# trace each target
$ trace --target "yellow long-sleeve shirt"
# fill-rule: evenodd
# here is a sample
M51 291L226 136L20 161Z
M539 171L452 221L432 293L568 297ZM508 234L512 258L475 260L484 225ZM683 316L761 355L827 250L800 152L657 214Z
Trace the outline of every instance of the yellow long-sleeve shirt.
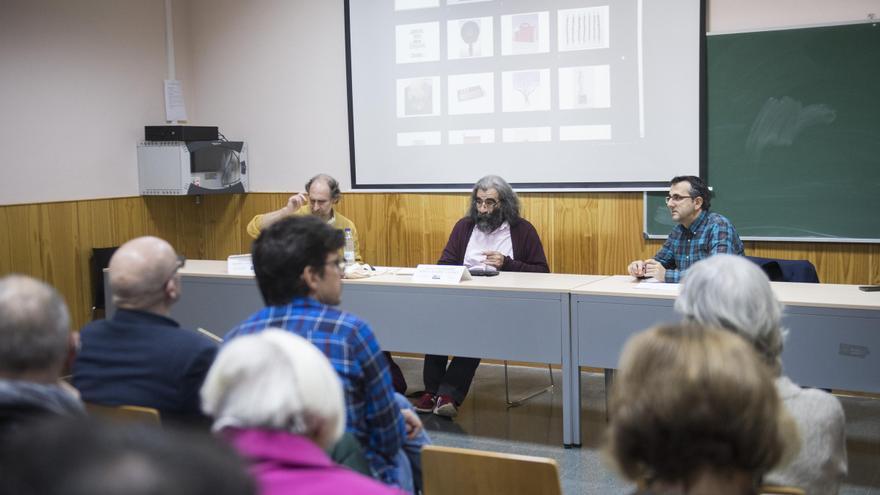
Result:
M363 262L360 251L357 230L354 224L351 220L334 210L333 215L328 224L338 229L343 231L347 228L351 230L355 252L355 260L359 263ZM259 235L262 229L263 214L258 214L251 220L247 226L247 233L252 237L256 239ZM309 215L311 212L308 206L303 206L293 214L296 215ZM342 250L339 255L342 256Z

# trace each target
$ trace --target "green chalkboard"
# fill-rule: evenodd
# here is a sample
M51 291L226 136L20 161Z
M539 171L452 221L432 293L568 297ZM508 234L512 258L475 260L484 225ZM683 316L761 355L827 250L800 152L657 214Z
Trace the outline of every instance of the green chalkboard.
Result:
M857 24L708 36L707 41L707 134L708 156L706 179L714 191L712 209L732 219L741 237L766 239L880 242L880 23ZM645 208L646 235L667 236L673 224L663 202L664 193L646 193Z

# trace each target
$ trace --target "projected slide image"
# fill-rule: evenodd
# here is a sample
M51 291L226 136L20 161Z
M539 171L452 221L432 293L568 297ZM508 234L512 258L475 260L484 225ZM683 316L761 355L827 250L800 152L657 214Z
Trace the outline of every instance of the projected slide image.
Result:
M438 7L439 5L439 0L395 0L395 9L396 11Z
M612 139L611 129L611 125L576 125L572 126L560 126L559 131L559 141L584 141L607 140Z
M440 115L440 77L426 77L422 78L397 79L397 114L398 118L409 117L432 116Z
M470 74L452 75L448 77L448 115L477 114L494 112L494 75L490 73L480 73L476 74Z
M501 16L501 43L502 55L513 55L543 53L549 52L549 12L536 12Z
M401 64L435 61L439 60L439 22L434 22L402 25L396 26L396 63Z
M550 109L550 69L530 70L502 72L502 112L542 111Z
M441 144L441 132L437 131L426 131L422 132L403 132L397 133L397 146L401 147L424 146L435 146Z
M570 67L559 69L559 106L561 110L572 109L609 108L611 104L610 66L606 65Z
M595 7L559 10L557 22L558 48L559 52L580 50L608 48L610 38L609 25L609 6L604 6Z
M548 142L552 139L550 127L523 127L519 128L502 128L502 140L506 143L533 142Z
M495 129L468 129L466 130L449 130L449 145L480 144L495 143Z
M489 57L493 55L493 21L491 16L478 18L451 20L447 22L447 55L450 60L466 58Z

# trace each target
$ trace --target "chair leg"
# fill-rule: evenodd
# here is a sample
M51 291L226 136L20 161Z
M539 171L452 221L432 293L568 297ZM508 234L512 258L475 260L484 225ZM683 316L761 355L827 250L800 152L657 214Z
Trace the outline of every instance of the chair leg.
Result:
M605 387L605 395L606 417L606 422L608 422L610 418L609 409L609 404L610 390L614 379L615 371L614 369L604 369Z
M505 395L507 407L510 408L517 407L523 404L527 401L543 393L552 391L555 387L552 370L552 366L548 363L548 369L550 381L550 385L540 389L538 389L512 401L510 400L508 370L508 361L504 360Z

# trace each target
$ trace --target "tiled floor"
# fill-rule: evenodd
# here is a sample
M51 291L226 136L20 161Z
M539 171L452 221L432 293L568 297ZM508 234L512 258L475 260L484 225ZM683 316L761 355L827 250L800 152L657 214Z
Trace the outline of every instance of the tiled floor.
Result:
M621 480L602 460L599 451L605 427L605 391L603 374L582 373L582 411L583 446L579 449L563 449L562 444L562 424L560 383L561 375L558 370L553 372L557 387L552 394L538 396L519 408L506 409L503 367L496 365L480 365L469 398L461 407L458 417L453 421L431 415L421 415L436 444L539 456L554 458L559 463L564 494L629 494L634 487ZM847 442L849 461L849 475L840 493L844 495L880 495L880 399L857 397L841 397L847 418ZM509 373L512 397L516 397L532 389L539 388L549 383L547 370L539 368L511 367ZM409 383L409 392L421 390L422 360L413 358L396 358Z

